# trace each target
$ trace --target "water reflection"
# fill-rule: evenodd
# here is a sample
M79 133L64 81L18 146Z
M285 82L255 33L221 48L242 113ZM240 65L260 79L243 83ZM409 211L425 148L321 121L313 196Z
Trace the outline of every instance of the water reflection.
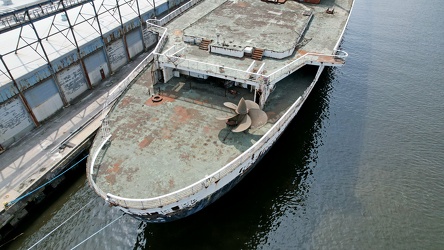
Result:
M329 118L329 96L335 76L335 69L329 69L324 72L318 84L296 118L292 122L276 144L251 173L230 192L212 205L200 212L185 219L166 224L150 224L140 223L139 228L140 232L135 243L134 249L174 249L178 248L195 249L253 249L266 243L268 234L279 226L287 213L294 214L304 209L304 203L309 193L310 186L313 181L312 174L316 164L318 147L322 145L323 123ZM309 73L315 73L316 68L308 68Z

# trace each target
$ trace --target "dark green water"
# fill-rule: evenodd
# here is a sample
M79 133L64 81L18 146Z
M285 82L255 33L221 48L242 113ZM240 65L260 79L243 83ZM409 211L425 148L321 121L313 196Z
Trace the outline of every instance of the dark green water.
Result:
M444 2L440 0L419 1L415 0L355 0L355 6L341 48L351 54L345 66L325 73L310 98L278 143L255 169L230 193L208 208L189 218L168 224L148 225L125 216L81 245L78 249L444 249L444 69L442 61L444 57L444 20L441 16ZM44 214L29 225L27 230L9 248L28 248L83 206L96 197L82 176ZM70 249L119 216L121 212L107 206L97 198L72 220L43 241L34 249Z

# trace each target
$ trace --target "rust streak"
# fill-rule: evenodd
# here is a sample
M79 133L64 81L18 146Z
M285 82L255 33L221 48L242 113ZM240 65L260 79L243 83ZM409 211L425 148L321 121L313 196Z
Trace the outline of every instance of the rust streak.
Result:
M174 108L174 112L175 114L174 118L178 120L179 123L185 123L191 119L192 118L190 113L189 113L187 109L181 106L178 106Z
M193 102L196 104L201 105L205 104L204 103L203 101L194 100Z
M128 104L132 103L131 102L131 98L132 97L128 96L124 98L123 98L120 104L119 103L119 108L122 108L128 106Z
M138 148L144 148L150 144L154 139L154 136L153 138L150 134L149 136L147 136L140 142L138 146L140 147Z
M170 130L166 128L162 128L161 135L162 139L171 139L172 135Z
M182 153L180 156L180 159L183 161L188 161L190 159L190 155L186 153Z
M205 126L203 129L205 134L208 135L210 135L211 131L211 128L209 126Z
M318 61L323 62L335 62L335 59L331 56L319 56Z
M108 168L106 171L107 174L114 174L119 172L120 171L120 167L123 162L123 160L121 159L117 160L112 166L113 167Z
M114 185L116 181L116 177L113 173L112 175L107 175L105 178L109 184L110 183L112 185Z

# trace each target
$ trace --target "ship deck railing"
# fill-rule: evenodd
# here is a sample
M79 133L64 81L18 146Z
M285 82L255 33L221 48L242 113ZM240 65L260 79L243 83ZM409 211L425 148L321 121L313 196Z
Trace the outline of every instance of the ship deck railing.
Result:
M159 56L158 60L166 65L179 69L183 69L228 79L231 80L240 81L257 87L263 83L273 85L292 73L299 69L303 66L308 64L311 65L340 66L345 62L345 58L349 56L345 51L335 50L333 54L311 53L313 52L306 53L298 57L290 63L285 65L282 67L267 75L261 74L261 73L264 68L264 63L260 68L262 69L256 73L251 71L251 65L247 70L243 70L227 67L224 65L219 65L200 61L186 58L186 53L182 52L186 50L186 46L180 46L176 44L171 47L162 53L155 53ZM252 66L255 62L253 60Z
M107 115L110 109L110 105L124 92L137 76L141 73L146 69L148 65L154 61L155 52L161 51L166 42L166 37L167 29L163 27L153 24L149 23L147 28L153 30L162 34L156 46L151 53L150 53L132 70L129 75L123 79L109 94L102 110L102 114L101 135L102 141L97 149L94 153L89 170L90 182L93 188L101 197L106 198L106 193L99 188L96 184L93 177L95 165L95 161L97 157L104 145L108 142L111 137L111 132Z
M288 64L263 77L269 84L273 85L292 73L299 69L305 65L313 65L336 66L340 66L344 64L345 60L348 56L347 52L340 50L334 50L334 54L326 54L309 52L304 54Z
M153 208L170 204L192 195L207 187L212 183L216 182L248 160L252 154L258 151L263 151L264 146L276 133L286 123L290 121L294 117L285 114L273 126L263 137L250 148L220 170L209 176L189 186L172 193L153 198L145 199L137 199L125 198L102 191L96 184L93 177L96 165L95 162L104 145L108 142L111 136L107 121L107 116L105 115L102 122L102 140L99 146L94 153L91 163L89 172L92 186L97 193L111 204L139 209ZM260 78L277 79L282 78L289 74L292 70L308 63L314 63L314 57L324 56L344 59L349 55L341 50L339 55L329 55L314 53L307 53L290 63L268 75L264 75L225 67L226 69L245 74L253 74ZM155 55L162 56L167 56L164 54L159 54L155 52L161 50L162 42L165 40L166 28L153 52L148 55L115 89L111 92L105 105L108 105L120 96L131 83L153 60ZM222 66L204 63L175 56L176 53L181 51L181 48L170 49L166 51L169 56L190 63L202 65L208 69L208 67L220 67ZM300 97L286 112L290 113L300 106L301 102Z
M108 123L107 114L108 113L110 104L114 102L126 89L131 83L154 59L155 51L161 51L166 42L166 35L167 29L163 27L152 24L150 24L150 30L156 29L160 34L159 29L162 33L162 34L156 46L153 51L146 56L130 73L127 77L123 80L112 90L111 90L109 94L102 110L102 124L101 129L102 133L101 136L106 137L110 135L110 131Z
M105 199L107 194L99 188L96 184L93 177L95 165L95 161L97 157L104 145L108 142L111 137L111 134L107 115L111 107L110 106L128 87L138 75L144 71L150 63L152 63L155 55L151 52L135 67L133 71L112 90L111 90L109 94L102 110L102 118L101 131L100 135L102 139L101 143L97 149L94 153L89 170L90 182L94 190L101 196Z
M257 73L255 73L248 69L246 70L235 69L221 65L213 64L185 58L186 54L181 52L186 51L186 46L174 45L162 53L157 53L159 62L172 66L175 68L189 70L200 73L220 77L225 76L231 80L236 80L245 82L258 87L259 83L255 81L255 80L264 75Z
M290 107L282 117L282 119L279 119L266 134L259 139L255 144L236 158L216 172L186 187L171 193L152 198L142 199L125 198L109 193L106 194L107 200L112 205L135 209L147 209L160 207L172 204L191 196L208 187L213 183L216 183L225 176L236 169L251 158L253 154L260 154L265 153L267 145L270 146L270 139L273 143L277 138L278 132L286 126L293 118L297 110L302 104L302 97L299 97L295 103ZM103 147L104 143L101 146Z

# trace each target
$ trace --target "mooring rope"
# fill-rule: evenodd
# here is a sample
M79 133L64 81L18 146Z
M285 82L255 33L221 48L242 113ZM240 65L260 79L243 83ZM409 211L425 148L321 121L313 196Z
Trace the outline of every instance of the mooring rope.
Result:
M112 224L121 218L126 214L124 212L122 215L115 219L99 230L81 242L72 248L71 249L71 250L76 248L94 236Z
M29 248L28 249L28 250L31 249L37 245L45 239L62 226L71 219L77 214L81 211L88 205L92 202L97 199L97 198L98 197L94 198L86 204L80 209L69 217L69 218L64 221L58 226L51 231L42 238Z
M5 208L7 208L13 205L24 198L32 194L38 190L44 187L49 184L53 181L61 176L71 169L78 165L81 162L89 156L87 155L67 169L44 184L40 186L32 191L11 201L4 204Z
M12 242L18 238L19 237L23 235L25 233L20 233L20 234L14 237L14 238L9 240L1 245L0 244L0 249L4 246L10 243L11 242Z

